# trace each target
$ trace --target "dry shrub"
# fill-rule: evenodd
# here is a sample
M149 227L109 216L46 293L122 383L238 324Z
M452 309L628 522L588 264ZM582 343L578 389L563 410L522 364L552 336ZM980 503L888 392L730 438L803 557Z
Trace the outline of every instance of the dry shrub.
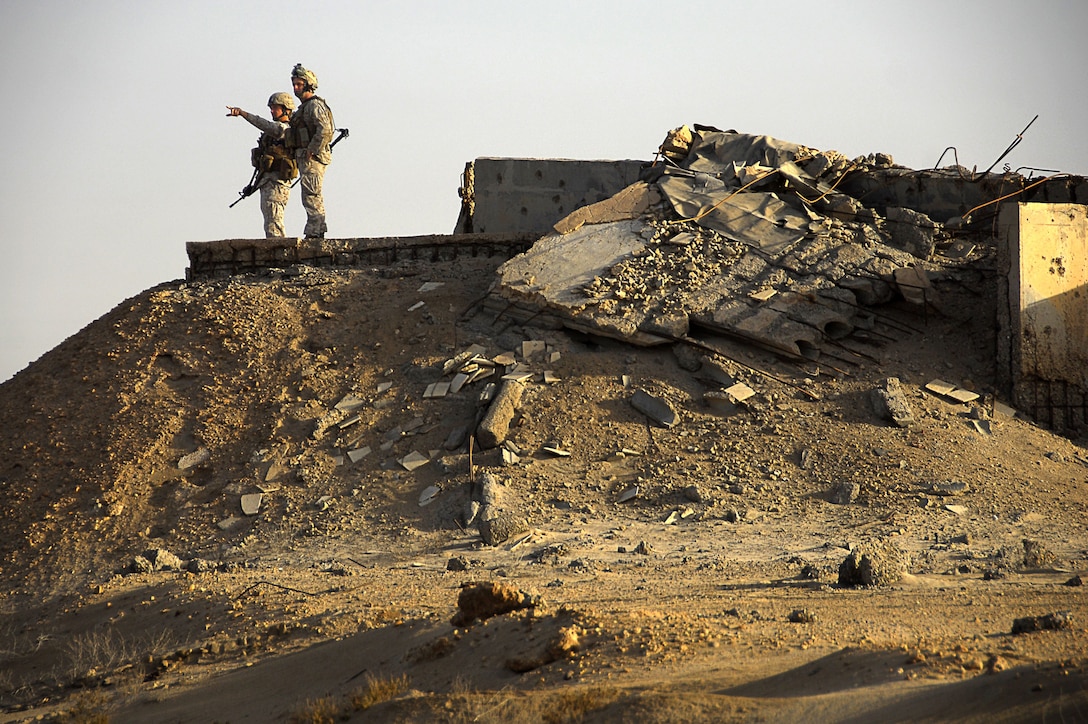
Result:
M110 629L98 629L74 636L66 642L66 651L68 658L70 675L76 678L108 672L127 664L132 664L138 661L160 656L176 647L176 640L173 634L165 628L155 633L145 633L136 637L127 637Z
M328 697L317 699L307 700L300 710L292 714L290 721L294 724L334 724L341 714L340 709L336 702Z
M539 713L544 724L560 724L564 722L574 722L581 721L587 713L605 708L620 699L620 693L617 689L598 687L568 689L548 698L543 701L544 707Z
M351 694L349 698L354 711L362 711L380 703L391 700L407 691L409 684L409 677L405 674L398 677L376 677L368 674L365 685Z
M107 695L101 691L93 690L76 694L72 697L70 706L65 710L57 714L55 720L56 724L108 724L110 718L106 712L109 705Z

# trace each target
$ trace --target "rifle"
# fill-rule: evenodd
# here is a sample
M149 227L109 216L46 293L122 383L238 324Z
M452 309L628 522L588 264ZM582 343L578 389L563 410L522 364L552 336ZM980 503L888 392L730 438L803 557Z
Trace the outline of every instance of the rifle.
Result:
M258 188L255 184L261 169L255 169L250 181L239 193L239 198L227 207L232 208L243 199L253 194ZM330 150L340 141L349 136L349 129L344 128L342 129L335 129L338 133L337 137L330 143ZM294 188L298 184L299 180L297 178L290 188Z
M258 188L255 184L260 171L260 169L255 168L249 183L245 185L243 189L239 193L239 198L227 207L232 208L243 199L253 194Z
M335 129L338 134L335 139L331 142L329 147L330 151L341 140L349 136L349 129L345 128L341 129ZM291 187L293 189L301 181L301 176L295 180Z

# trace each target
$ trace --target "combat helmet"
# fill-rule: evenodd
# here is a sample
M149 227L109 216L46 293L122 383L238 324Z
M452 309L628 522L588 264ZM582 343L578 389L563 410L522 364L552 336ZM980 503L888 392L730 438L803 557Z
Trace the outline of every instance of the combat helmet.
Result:
M267 106L278 105L282 106L288 114L295 110L295 100L292 94L284 92L276 92L268 100Z
M316 74L302 66L300 62L294 66L291 75L292 79L298 78L304 81L308 90L316 91L318 84L318 80Z

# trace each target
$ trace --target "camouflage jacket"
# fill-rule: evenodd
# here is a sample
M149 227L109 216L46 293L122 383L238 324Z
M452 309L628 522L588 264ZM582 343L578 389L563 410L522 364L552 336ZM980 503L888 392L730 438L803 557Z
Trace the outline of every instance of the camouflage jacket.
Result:
M330 145L334 135L335 125L331 111L325 101L316 95L303 101L291 119L290 128L286 134L286 142L289 149L294 149L296 154L303 149L310 151L316 160L324 164L330 163L331 159Z

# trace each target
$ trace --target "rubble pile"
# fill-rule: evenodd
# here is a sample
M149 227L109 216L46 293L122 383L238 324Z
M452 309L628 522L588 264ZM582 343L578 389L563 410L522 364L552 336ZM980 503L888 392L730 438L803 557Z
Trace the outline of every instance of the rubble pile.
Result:
M512 316L550 316L559 325L649 346L684 338L694 327L739 337L797 358L819 359L825 347L859 329L872 328L875 319L863 308L901 298L924 306L937 303L928 283L944 268L934 254L953 243L942 224L915 210L898 207L872 208L835 187L852 173L893 167L892 158L882 153L851 161L835 151L822 152L772 138L699 127L694 132L685 126L668 134L658 158L641 180L608 200L580 210L555 225L556 231L501 267L493 307L513 306Z

